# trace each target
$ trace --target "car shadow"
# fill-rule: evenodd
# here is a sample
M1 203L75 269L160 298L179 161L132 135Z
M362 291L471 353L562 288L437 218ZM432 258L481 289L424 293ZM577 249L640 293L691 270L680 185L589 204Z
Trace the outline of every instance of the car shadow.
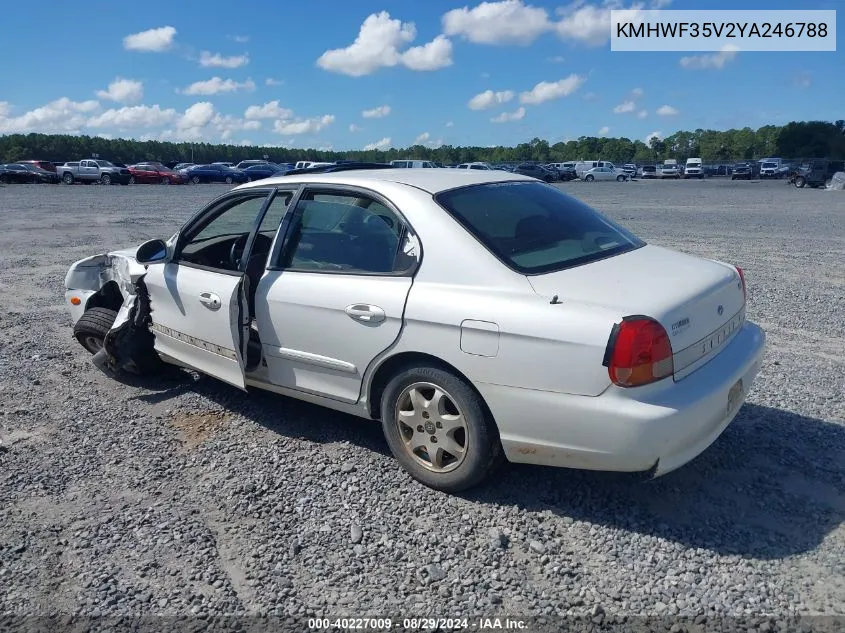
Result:
M720 554L760 559L780 559L812 550L845 520L845 426L769 407L746 403L733 423L711 447L691 463L660 478L644 482L631 475L506 464L485 484L460 495L470 502L518 508L534 512L550 512L559 517L625 531L673 542L688 548L702 548ZM184 392L193 392L282 436L322 443L348 442L383 455L390 455L379 424L260 390L248 394L212 379L181 371L184 379L169 377L163 385L157 378L153 393L135 397L145 402L161 402Z

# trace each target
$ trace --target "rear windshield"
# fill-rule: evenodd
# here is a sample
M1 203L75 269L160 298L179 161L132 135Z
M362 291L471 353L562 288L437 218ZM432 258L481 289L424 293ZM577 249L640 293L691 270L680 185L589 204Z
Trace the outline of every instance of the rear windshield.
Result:
M610 257L643 246L644 242L581 202L546 184L535 182L505 182L469 186L446 191L436 195L435 200L501 261L514 270L527 275L551 272Z

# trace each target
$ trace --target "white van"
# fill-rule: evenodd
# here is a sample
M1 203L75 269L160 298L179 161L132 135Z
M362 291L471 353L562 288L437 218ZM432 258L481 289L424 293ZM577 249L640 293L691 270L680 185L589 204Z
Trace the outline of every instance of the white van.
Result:
M393 167L398 168L437 168L431 161L423 160L393 160L389 162Z
M326 162L304 161L298 161L295 165L294 169L302 169L307 168L327 166L334 163Z
M583 174L591 169L599 167L609 167L612 171L616 169L612 162L599 160L594 160L592 161L577 161L575 164L575 169L576 175L580 178L582 178Z
M493 170L493 167L486 163L482 162L472 162L468 163L463 163L458 165L457 168L460 169L487 170Z
M697 158L691 157L686 160L683 178L685 179L694 177L701 179L704 177L701 158Z

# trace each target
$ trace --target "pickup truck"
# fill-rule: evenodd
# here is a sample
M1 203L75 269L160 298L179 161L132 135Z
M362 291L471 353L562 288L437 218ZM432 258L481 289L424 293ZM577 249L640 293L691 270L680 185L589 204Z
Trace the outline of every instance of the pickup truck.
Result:
M96 182L106 185L114 184L129 185L131 174L128 169L119 167L108 161L89 159L80 161L68 162L63 165L57 166L56 170L59 176L65 184L72 184L77 181L89 183Z

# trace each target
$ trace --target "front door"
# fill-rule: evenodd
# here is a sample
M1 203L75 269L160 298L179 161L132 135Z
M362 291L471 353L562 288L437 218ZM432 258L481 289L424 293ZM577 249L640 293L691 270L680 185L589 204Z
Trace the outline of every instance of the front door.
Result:
M243 368L249 321L244 255L268 199L268 190L249 190L235 193L215 202L181 232L172 256L166 263L149 265L144 281L150 297L152 325L156 351L165 357L241 388L245 386Z
M393 344L401 331L405 305L419 255L419 246L406 223L386 202L367 193L349 189L324 189L315 187L304 191L294 210L284 242L274 249L273 261L258 286L255 302L256 317L269 381L274 384L347 402L359 400L363 374L374 358Z

